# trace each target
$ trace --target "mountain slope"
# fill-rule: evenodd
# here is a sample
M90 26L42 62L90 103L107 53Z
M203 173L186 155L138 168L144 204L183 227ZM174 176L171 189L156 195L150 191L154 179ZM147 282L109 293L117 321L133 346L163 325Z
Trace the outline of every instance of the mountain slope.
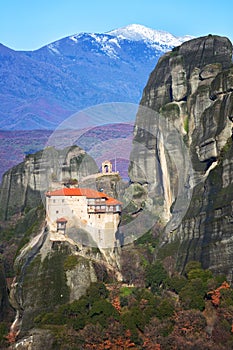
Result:
M160 32L138 25L132 25L104 34L94 34L82 33L64 38L35 51L19 52L0 45L0 102L2 107L0 114L0 129L10 130L29 129L54 129L59 123L72 114L78 111L94 105L109 102L123 102L138 103L148 76L161 54L191 37L176 38L167 32Z

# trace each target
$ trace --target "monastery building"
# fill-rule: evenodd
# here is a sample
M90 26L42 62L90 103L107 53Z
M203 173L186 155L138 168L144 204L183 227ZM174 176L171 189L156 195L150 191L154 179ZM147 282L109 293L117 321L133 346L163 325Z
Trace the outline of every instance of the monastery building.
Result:
M122 203L102 192L86 188L68 188L64 187L56 190L47 192L46 195L46 211L47 221L50 232L62 235L69 235L69 231L74 233L74 230L82 229L89 233L98 247L107 248L114 247L116 244L116 239L115 235L119 226Z

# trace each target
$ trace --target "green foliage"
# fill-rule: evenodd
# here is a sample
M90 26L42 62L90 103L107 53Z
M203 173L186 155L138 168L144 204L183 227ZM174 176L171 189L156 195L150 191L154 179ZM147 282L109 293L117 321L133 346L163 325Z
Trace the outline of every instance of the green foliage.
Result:
M78 263L78 259L77 256L73 255L69 255L69 257L68 255L64 262L64 270L66 271L71 270L75 268L75 265L76 267Z
M214 279L216 283L216 287L214 288L216 288L222 285L223 282L227 281L226 275L222 274L215 276Z
M184 120L184 129L188 135L189 129L189 120L187 116Z
M187 277L188 282L181 290L179 294L182 305L185 309L199 309L201 312L205 306L205 296L208 291L208 287L209 283L213 283L213 273L209 270L202 270L200 262L196 261L190 261L185 268L185 273Z
M125 297L126 297L132 294L134 290L133 288L129 287L121 287L120 290L120 296Z
M82 348L83 341L87 344L105 344L105 339L109 340L108 346L112 345L111 340L116 339L120 342L125 332L130 331L130 339L141 348L145 337L151 345L158 343L165 348L169 348L177 343L180 348L185 344L195 344L194 338L202 337L200 348L211 348L205 346L205 341L208 337L206 331L206 321L202 312L205 306L205 301L209 285L215 286L219 283L218 279L215 280L209 270L203 270L198 262L190 262L186 269L186 276L174 275L169 278L161 262L158 261L146 267L147 288L129 287L124 286L111 292L110 297L119 296L122 308L120 314L109 301L109 293L104 284L97 282L91 284L84 296L74 302L61 305L53 312L41 314L36 319L38 326L47 328L54 333L59 344L65 344L67 349ZM215 335L216 339L220 338L220 332L224 332L224 338L227 342L227 346L231 343L231 323L233 312L233 289L226 289L221 292L221 307L219 316L225 312L227 316L219 319ZM175 302L168 290L175 291L179 296L179 307ZM160 291L159 295L152 294L154 290ZM68 333L74 336L74 340L67 336Z
M3 241L10 241L13 237L14 239L15 240L21 240L19 249L26 243L29 241L29 238L32 233L37 231L43 221L45 217L45 213L44 209L40 206L32 209L26 213L25 212L25 216L17 221L16 225L12 225L6 228L0 230L0 240Z
M146 269L146 286L151 288L154 291L158 291L159 287L167 281L168 277L168 275L161 262L156 262L152 264L147 266Z
M106 327L107 325L108 319L110 316L116 319L118 318L118 313L111 303L104 299L102 299L94 302L90 310L88 315L91 323L95 324L99 323L102 327Z
M205 306L205 302L204 298L206 293L207 292L206 287L203 282L200 278L196 278L189 281L184 288L180 291L179 295L182 306L187 310L188 309L198 309L201 311L203 310Z
M188 276L188 280L192 280L198 278L200 278L201 279L203 283L207 283L208 280L214 277L211 271L209 270L204 270L200 268L190 270L187 274Z
M123 307L128 306L128 304L129 298L126 296L120 296L120 306Z
M46 256L43 262L42 267L45 272L43 275L47 277L43 282L43 288L45 304L48 304L49 307L51 307L51 301L55 305L64 304L69 298L70 291L66 283L66 276L64 270L64 261L67 253L63 252L56 251L50 256ZM47 283L47 288L45 287Z
M228 307L233 307L233 290L231 289L223 289L219 292L221 292L220 305L221 307L225 307L230 308Z
M175 309L173 303L169 300L165 298L163 298L159 304L156 309L156 315L159 319L163 319L168 318L173 316Z
M155 237L153 234L152 229L151 229L145 233L145 234L140 237L134 242L136 246L141 245L148 246L152 246L150 247L154 248L158 246L158 237Z
M40 255L37 255L30 263L23 272L19 272L24 274L23 284L22 286L25 300L27 300L27 307L31 311L27 313L27 318L24 318L25 326L30 327L33 323L34 318L38 315L46 313L53 313L54 309L69 301L70 294L70 290L67 284L66 275L63 267L65 259L69 253L68 247L54 244L53 249L42 262ZM23 267L18 266L18 270ZM52 323L57 323L53 319Z
M134 342L139 343L138 332L144 332L145 327L156 314L157 308L159 304L159 299L151 293L148 289L142 288L139 289L135 288L132 294L128 296L127 308L123 310L120 316L120 320L122 325L124 325L125 329L130 329Z
M188 282L186 278L183 276L179 275L175 275L168 279L168 283L169 289L170 289L178 294L185 286Z
M80 299L68 304L61 305L52 313L43 313L36 317L35 320L36 323L41 326L46 325L67 325L71 327L77 331L84 328L85 325L89 323L97 324L98 323L103 327L107 326L108 318L111 316L118 320L118 313L109 301L106 300L109 293L104 284L96 282L91 284L87 291L85 296L82 296Z
M186 277L190 271L196 269L201 269L201 263L198 261L190 261L186 264L185 269L185 271Z
M180 245L180 241L177 239L176 239L170 243L168 243L160 248L158 252L158 259L163 260L167 257L170 256L175 257L177 253L179 245Z
M88 289L86 293L86 294L90 301L94 301L97 299L101 298L103 299L108 297L109 296L109 292L104 284L99 282L93 282L89 288Z
M37 208L34 208L27 213L23 219L19 221L14 229L16 235L20 237L22 237L19 243L16 255L20 250L21 248L27 244L30 240L31 235L36 233L40 230L42 222L44 221L45 217L45 213L44 208L41 206Z
M6 345L6 338L5 338L8 333L8 328L6 323L4 322L0 322L0 348L5 349Z
M133 307L131 310L126 312L120 316L120 320L122 325L124 326L125 330L130 330L131 334L131 340L136 344L140 344L140 340L138 331L143 332L146 324L146 320L143 313L141 311L138 307Z
M232 138L230 137L225 144L221 150L220 153L218 160L219 163L221 163L226 156L229 151L232 147Z

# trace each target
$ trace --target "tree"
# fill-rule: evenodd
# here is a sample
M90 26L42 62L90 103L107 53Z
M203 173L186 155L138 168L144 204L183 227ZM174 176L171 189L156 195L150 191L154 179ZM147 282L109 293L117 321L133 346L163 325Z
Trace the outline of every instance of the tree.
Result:
M168 279L168 275L161 262L158 261L146 267L146 287L151 287L151 290L155 292L159 291L159 288L163 285L165 284Z
M198 309L202 311L203 310L205 306L205 302L204 298L206 293L206 288L203 282L199 277L188 282L186 286L180 291L179 295L182 306L186 309Z
M223 282L221 286L216 289L209 292L208 293L211 297L212 304L215 306L219 306L221 297L222 295L224 298L224 290L228 290L230 289L230 285L225 281L226 282ZM232 306L233 304L233 298L232 300ZM229 292L232 294L232 291ZM225 295L227 294L226 292Z
M170 289L176 293L179 294L180 291L185 287L188 282L188 280L183 276L177 274L168 279L168 282L167 282Z
M139 287L144 287L145 273L144 268L142 265L142 258L138 252L133 250L123 250L121 256L121 269L124 280L124 281L130 285L133 284Z
M198 261L190 261L186 264L185 269L185 273L187 277L188 275L188 274L191 270L200 269L201 269L201 263Z
M115 309L111 303L104 299L100 300L98 300L94 302L89 312L88 319L89 317L90 322L95 324L99 323L102 327L106 327L108 320L110 316L117 320L119 318L119 314L116 309Z
M173 303L168 299L163 298L157 307L155 313L158 318L161 319L169 318L169 317L173 316L175 309Z

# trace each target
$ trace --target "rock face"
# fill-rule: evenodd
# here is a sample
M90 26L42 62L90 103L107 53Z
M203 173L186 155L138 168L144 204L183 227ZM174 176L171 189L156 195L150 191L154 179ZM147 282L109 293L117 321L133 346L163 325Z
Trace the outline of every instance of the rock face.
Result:
M94 160L79 147L73 146L62 150L57 150L53 147L47 148L42 152L27 156L24 162L8 171L4 176L0 194L1 222L4 228L15 221L13 215L21 214L20 227L14 225L14 239L19 241L19 245L14 263L14 277L11 285L9 299L5 279L4 268L0 265L0 303L1 317L7 318L10 306L15 310L15 319L11 327L11 334L19 334L19 342L15 344L15 348L26 349L31 347L40 349L44 344L40 337L47 339L48 344L53 343L54 337L48 332L39 331L31 328L36 327L36 319L54 310L55 307L77 300L84 294L91 283L101 280L100 273L106 272L105 276L117 279L121 278L118 267L119 262L118 252L111 250L86 247L67 236L52 235L48 228L44 215L44 210L41 204L45 192L52 189L60 188L62 183L68 186L77 184L81 187L90 183L81 180L90 179L93 186L105 189L116 194L119 186L120 176L106 176L106 180L102 174L97 174L99 170Z
M233 219L233 197L232 193L233 185L233 174L232 161L233 153L232 140L230 139L222 151L218 165L211 171L205 181L198 184L194 189L192 199L188 210L179 228L173 232L169 240L170 242L179 240L179 248L177 252L177 262L181 271L188 260L200 260L204 268L211 268L214 272L226 275L231 283L233 279L232 261L233 243L232 231Z
M117 253L95 249L84 247L68 238L61 240L54 240L45 225L43 221L39 229L34 231L28 243L19 251L14 264L15 276L11 285L9 299L11 305L15 311L15 319L11 327L12 334L20 334L19 339L19 343L22 349L27 348L25 344L32 342L34 347L39 341L34 329L41 317L49 317L54 310L61 305L73 302L85 294L91 283L100 280L100 271L106 271L106 277L119 279L119 273L117 267ZM45 333L52 342L54 338ZM108 263L112 258L112 264Z
M7 171L3 177L0 193L0 206L1 210L0 215L0 220L6 220L13 215L26 210L27 211L40 203L44 192L54 186L60 187L59 183L68 181L72 179L78 181L83 177L98 172L98 167L92 158L85 153L82 149L77 146L73 146L62 150L57 150L52 147L36 153L36 154L26 156L25 161Z
M43 235L45 239L39 244L30 247L25 247L18 256L15 263L15 270L19 272L12 286L11 290L10 299L11 303L18 312L18 321L19 327L22 332L31 329L36 317L41 314L53 311L54 307L80 298L85 293L91 282L97 282L97 277L93 265L89 260L80 255L76 255L77 249L67 242L52 242L44 231Z
M177 258L178 265L181 271L186 262L191 259L200 260L205 268L210 268L217 272L223 272L232 280L232 246L231 229L232 221L231 217L233 195L231 190L233 175L232 171L231 120L233 113L233 86L232 45L228 38L210 35L186 42L163 56L152 73L144 90L135 125L133 149L131 155L130 176L132 184L140 186L147 192L148 196L144 203L152 212L159 213L164 223L169 222L164 238L164 247L177 242L178 251ZM140 202L137 209L140 210Z

